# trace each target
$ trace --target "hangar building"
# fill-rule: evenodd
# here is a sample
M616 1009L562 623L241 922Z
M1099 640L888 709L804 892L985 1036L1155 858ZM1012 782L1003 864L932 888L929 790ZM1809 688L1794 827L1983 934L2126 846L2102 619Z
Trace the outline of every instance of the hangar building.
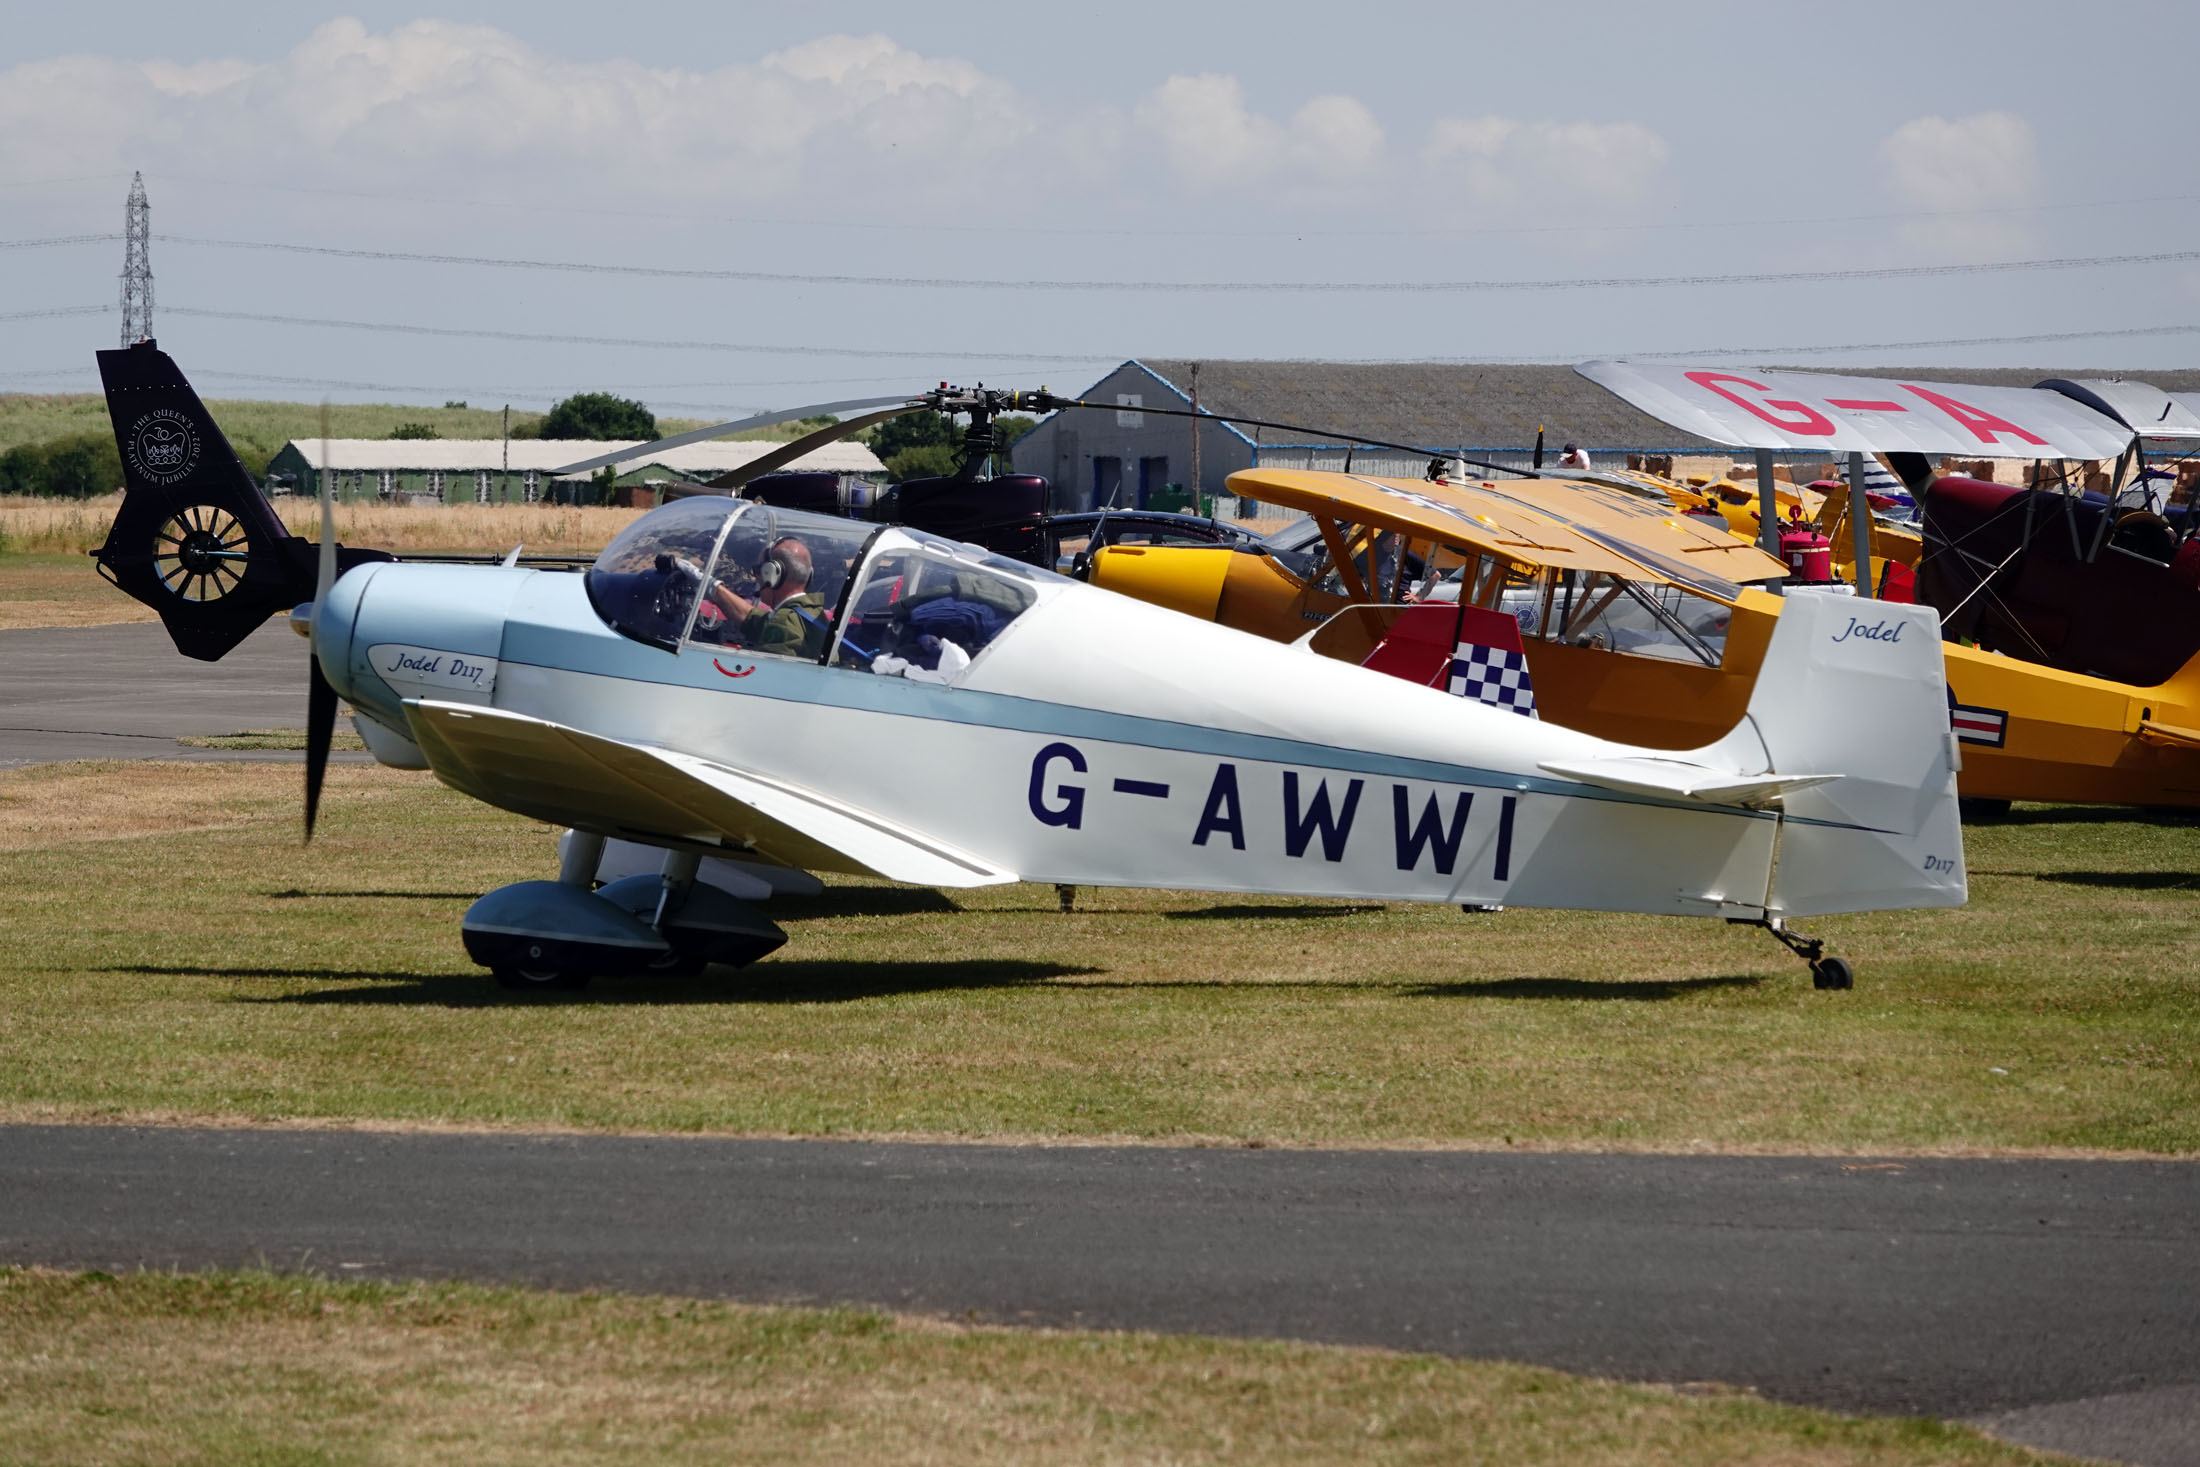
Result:
M1058 511L1120 505L1163 509L1192 508L1193 422L1144 412L1143 407L1188 408L1195 388L1201 410L1359 432L1388 441L1526 467L1540 425L1554 459L1561 444L1574 441L1605 462L1671 457L1667 472L1721 472L1734 454L1647 416L1564 365L1499 364L1467 365L1133 359L1110 372L1079 396L1118 407L1115 412L1071 410L1049 416L1011 447L1014 470L1052 480ZM1317 435L1204 421L1198 424L1200 493L1220 498L1229 473L1250 466L1345 469L1348 449L1340 442ZM2047 377L2133 376L2169 391L2200 390L2200 371L2022 368L1825 368L1845 372L2028 387ZM1352 469L1383 477L1421 478L1430 454L1403 455L1363 448L1350 451Z
M268 492L316 492L318 472L330 470L336 495L342 500L375 499L405 503L489 503L506 499L529 502L556 496L558 483L553 471L567 464L638 444L640 440L616 441L517 439L330 439L291 440L269 461ZM721 439L666 449L641 462L622 465L617 480L623 502L650 504L655 484L702 482L739 467L780 445L774 441ZM844 441L817 448L788 467L883 479L885 467L865 444Z

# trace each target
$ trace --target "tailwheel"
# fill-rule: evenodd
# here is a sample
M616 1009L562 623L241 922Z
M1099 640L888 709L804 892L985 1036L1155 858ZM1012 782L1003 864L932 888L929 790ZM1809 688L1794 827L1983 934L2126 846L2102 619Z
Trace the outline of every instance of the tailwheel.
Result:
M1821 990L1848 990L1854 987L1854 967L1847 959L1824 954L1825 940L1790 932L1782 918L1728 918L1730 925L1746 925L1762 928L1807 964L1811 973L1814 988Z
M1852 965L1845 959L1838 957L1823 957L1810 964L1814 988L1822 990L1847 990L1853 988L1854 974Z
M222 599L242 583L249 554L247 533L234 515L216 505L189 505L161 525L155 533L153 568L162 585L182 600L206 602Z

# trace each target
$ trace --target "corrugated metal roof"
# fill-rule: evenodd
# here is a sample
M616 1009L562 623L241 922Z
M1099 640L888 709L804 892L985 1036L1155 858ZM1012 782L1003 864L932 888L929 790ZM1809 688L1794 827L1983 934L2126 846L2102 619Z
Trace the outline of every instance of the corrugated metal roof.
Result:
M1570 365L1512 364L1461 365L1202 360L1198 365L1200 406L1213 411L1363 433L1384 440L1418 446L1521 452L1533 446L1538 426L1545 427L1551 449L1570 440L1592 450L1633 450L1718 453L1727 450L1659 422L1578 375ZM2200 389L2200 371L2112 371L2041 368L1841 368L1845 374L2030 387L2046 378L2135 377L2172 392ZM1181 391L1189 391L1191 362L1185 359L1142 358L1135 363ZM1268 429L1245 429L1246 434L1265 446L1339 441Z
M290 442L311 470L333 467L337 472L499 472L506 465L504 440L418 439L326 439L327 461L322 458L323 439L309 439ZM733 470L780 446L776 441L720 440L668 449L621 467L622 479L654 465L691 477L711 476ZM548 472L597 452L637 446L646 440L612 441L515 439L509 443L509 468L514 472ZM845 440L815 449L790 465L793 469L866 474L884 474L884 464L863 444Z

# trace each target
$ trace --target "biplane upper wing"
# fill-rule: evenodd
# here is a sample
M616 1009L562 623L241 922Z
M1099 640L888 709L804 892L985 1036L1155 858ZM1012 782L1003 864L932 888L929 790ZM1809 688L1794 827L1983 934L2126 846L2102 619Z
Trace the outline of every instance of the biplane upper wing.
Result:
M1391 480L1331 472L1255 468L1230 475L1232 491L1316 515L1380 528L1525 565L1602 573L1634 581L1701 587L1706 580L1741 584L1781 577L1786 566L1723 528L1688 518L1673 506L1614 486L1558 479L1492 480L1468 484Z
M1577 365L1576 371L1654 418L1714 443L1756 449L1921 453L1927 456L2045 458L2091 461L2117 457L2134 437L2131 428L2060 392L1903 379L1776 371L1747 371L1598 361Z
M407 699L405 706L413 735L438 779L488 804L560 824L579 811L598 817L591 825L603 833L663 836L753 851L781 864L812 870L852 871L920 885L958 887L1007 883L1018 877L963 851L817 792L667 748L612 739L539 718L477 705ZM544 789L555 791L555 811L543 802Z
M1481 488L1424 481L1391 480L1331 472L1254 467L1231 474L1228 483L1233 492L1317 516L1394 532L1405 537L1526 564L1628 577L1639 576L1639 569L1621 554L1574 529L1559 516Z
M1781 578L1788 567L1752 542L1738 538L1724 526L1693 518L1677 509L1670 500L1653 501L1632 490L1605 483L1573 479L1502 480L1484 492L1503 495L1566 521L1577 533L1617 551L1663 579L1685 587L1731 593L1732 586ZM1724 587L1704 585L1713 580L1732 583ZM1636 572L1635 579L1652 579Z
M2055 379L2037 384L2040 388L2057 392L2120 421L2148 440L2200 440L2200 413L2171 394L2143 382L2121 379Z

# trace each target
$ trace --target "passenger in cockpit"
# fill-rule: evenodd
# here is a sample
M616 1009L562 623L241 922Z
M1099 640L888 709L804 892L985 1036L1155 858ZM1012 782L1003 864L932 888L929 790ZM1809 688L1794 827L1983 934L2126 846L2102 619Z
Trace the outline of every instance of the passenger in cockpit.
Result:
M815 658L821 655L829 638L829 609L822 596L809 590L813 575L812 554L803 540L788 535L772 544L754 570L758 593L753 599L736 593L715 578L706 589L706 595L729 619L721 640L761 652Z

